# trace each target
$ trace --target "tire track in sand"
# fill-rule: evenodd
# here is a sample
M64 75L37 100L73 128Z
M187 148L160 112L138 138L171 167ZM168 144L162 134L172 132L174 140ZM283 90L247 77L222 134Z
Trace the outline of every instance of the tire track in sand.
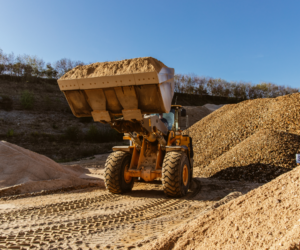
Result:
M60 223L56 223L52 226L44 226L33 230L29 230L15 234L4 235L0 236L0 249L22 249L33 248L44 249L51 248L60 244L60 242L66 242L75 243L81 238L93 235L98 235L110 231L115 231L127 225L139 223L156 219L164 215L170 214L174 211L187 207L192 198L199 192L200 188L199 182L195 181L197 186L193 192L188 194L184 199L177 199L157 198L143 205L134 207L130 209L112 214L89 216L85 218L73 220L69 222ZM31 215L32 211L39 216L43 216L47 214L47 212L54 213L58 216L62 212L72 213L73 209L77 209L76 203L79 203L86 207L91 203L94 203L98 201L106 201L120 195L114 195L108 194L95 198L78 200L76 201L59 203L43 207L40 213L38 208L28 209L24 210L24 216L28 216ZM8 213L10 219L17 211ZM19 213L20 216L15 219L22 219L22 209ZM5 216L1 216L2 220L6 218Z

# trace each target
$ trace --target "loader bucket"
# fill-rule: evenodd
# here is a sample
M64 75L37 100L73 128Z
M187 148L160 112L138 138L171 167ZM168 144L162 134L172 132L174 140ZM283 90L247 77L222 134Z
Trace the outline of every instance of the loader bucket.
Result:
M161 67L159 71L132 73L112 75L108 75L96 77L87 77L72 79L59 79L58 84L60 89L64 94L73 113L77 117L87 117L92 116L95 121L104 122L110 122L116 118L122 117L126 120L143 120L143 114L164 113L170 112L171 104L174 92L174 68Z

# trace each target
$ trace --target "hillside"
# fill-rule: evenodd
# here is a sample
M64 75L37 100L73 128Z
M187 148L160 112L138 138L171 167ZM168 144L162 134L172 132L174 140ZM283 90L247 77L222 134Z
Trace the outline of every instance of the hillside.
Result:
M93 122L92 118L76 118L72 113L63 94L59 89L56 81L50 80L44 80L36 82L24 82L17 78L13 78L14 82L9 79L0 79L0 140L8 141L33 151L47 156L57 161L66 161L75 160L79 158L91 156L109 151L113 145L123 144L122 139L122 135L119 135L108 126L103 124ZM25 96L25 104L32 103L32 107L26 108L22 102L22 95Z
M122 142L122 135L118 134L107 125L93 122L92 118L78 118L74 117L63 94L59 89L55 79L33 79L30 81L23 81L21 77L0 76L0 140L4 140L18 145L38 153L43 154L57 161L68 161L103 153L110 151L112 146L129 142ZM198 96L190 95L190 102L187 94L179 94L177 102L182 101L186 107L190 126L212 112L204 107L189 107L207 103L212 103L219 104L221 99L226 103L222 98L218 101L217 97L206 97L206 99ZM173 102L177 95L175 94Z

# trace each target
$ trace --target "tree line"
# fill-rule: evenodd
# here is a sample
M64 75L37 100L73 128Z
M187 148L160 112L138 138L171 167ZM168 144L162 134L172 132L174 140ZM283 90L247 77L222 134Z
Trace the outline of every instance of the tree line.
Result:
M179 93L183 93L199 95L208 95L215 96L234 97L240 99L244 99L269 98L276 97L284 95L296 93L300 92L300 90L296 88L292 88L288 86L277 85L272 83L267 82L263 82L259 84L254 84L246 82L229 82L225 80L218 78L201 77L196 75L190 74L186 75L180 74L175 74L175 92Z
M263 82L259 84L254 84L247 82L230 82L218 78L202 77L192 74L175 74L175 92L199 95L207 95L216 96L233 97L241 99L250 99L275 97L300 92L300 90L296 88L292 88L288 86L278 85L267 82ZM27 78L34 77L57 79L59 78L73 68L79 65L85 65L85 63L81 61L73 61L67 58L63 58L53 63L46 63L41 59L36 56L22 55L15 56L14 53L8 54L3 53L3 49L0 49L0 74L5 74L13 76L19 76Z
M73 61L67 58L63 58L53 63L47 63L42 59L35 56L25 55L27 54L15 56L14 53L7 54L3 53L3 49L0 49L0 74L6 74L11 76L32 77L36 77L53 79L57 79L73 68L79 65L84 65L83 61Z

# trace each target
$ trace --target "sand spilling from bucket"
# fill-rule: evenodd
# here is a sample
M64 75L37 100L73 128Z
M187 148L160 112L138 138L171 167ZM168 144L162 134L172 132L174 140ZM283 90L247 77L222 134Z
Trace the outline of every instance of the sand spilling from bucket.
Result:
M198 218L187 225L173 232L170 232L151 245L150 249L225 249L296 249L300 249L300 166L293 170L262 186L228 203L213 210L207 214Z
M10 143L2 141L0 143L0 190L2 194L5 190L9 191L11 189L17 190L17 193L32 192L55 189L72 186L86 185L90 183L90 180L86 180L82 178L88 179L88 170L79 167L73 168L70 166L63 166L44 156Z
M68 72L60 78L61 80L68 79L72 79L87 78L105 76L117 75L135 73L154 72L155 70L158 74L162 67L166 67L162 62L154 58L150 57L144 57L142 58L138 58L128 59L120 61L106 62L99 62L88 65L78 66Z

